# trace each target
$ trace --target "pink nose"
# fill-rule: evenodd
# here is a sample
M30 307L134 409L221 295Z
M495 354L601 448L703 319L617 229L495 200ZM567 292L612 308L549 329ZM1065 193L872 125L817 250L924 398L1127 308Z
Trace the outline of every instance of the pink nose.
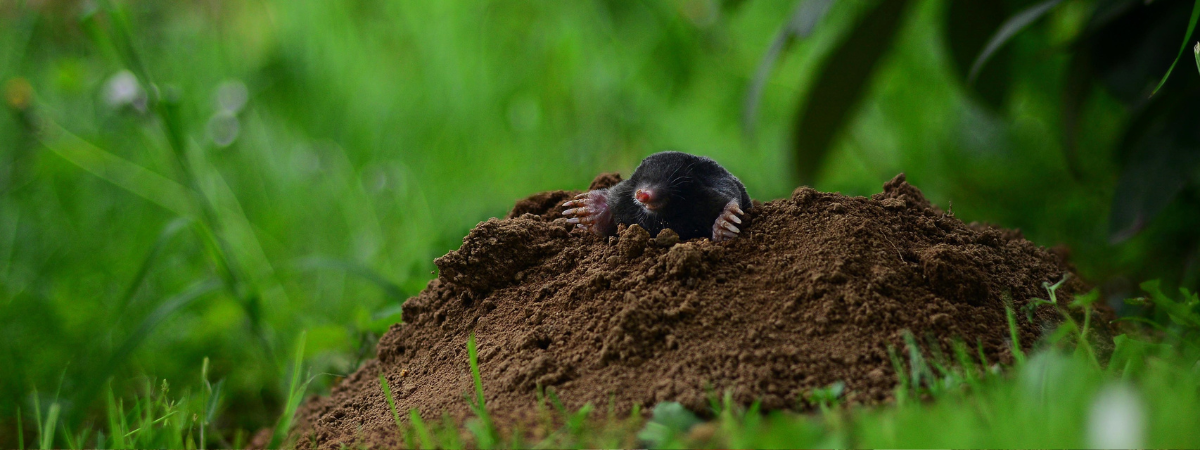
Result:
M650 191L643 189L638 189L635 193L635 197L639 202L644 203L648 203L652 202L653 198L652 194Z

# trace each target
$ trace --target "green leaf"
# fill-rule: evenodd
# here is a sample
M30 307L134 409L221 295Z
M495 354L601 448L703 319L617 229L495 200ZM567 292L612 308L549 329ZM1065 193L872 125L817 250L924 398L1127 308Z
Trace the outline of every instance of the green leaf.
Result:
M880 2L857 23L847 36L831 53L816 81L807 91L808 98L804 101L798 113L793 139L794 153L794 172L800 184L812 184L835 139L846 127L847 122L863 97L878 63L891 47L906 11L908 0L889 0Z
M1187 47L1195 28L1198 19L1200 19L1200 0L1196 0L1191 13L1187 30L1180 48L1176 56L1171 65L1151 94L1152 97L1166 82L1178 61L1179 58ZM1197 57L1198 69L1200 69L1200 56Z
M995 30L1002 26L1008 15L1005 2L1000 2L993 0L955 0L947 3L944 20L945 42L958 75L965 81L974 60L984 47ZM995 110L1001 107L1008 94L1011 78L1009 74L1009 57L993 57L991 63L968 87L986 105Z
M1200 313L1193 311L1185 305L1171 299L1162 292L1160 286L1160 280L1152 280L1141 283L1139 287L1150 295L1150 299L1155 303L1156 307L1167 313L1170 319L1177 324L1194 328L1200 328Z
M1006 21L996 32L974 62L968 76L968 80L973 82L979 74L985 64L999 48L1009 41L1016 34L1041 17L1062 1L1060 0L1047 0L1019 12Z
M1200 116L1200 106L1186 99L1159 98L1170 104L1159 106L1157 101L1135 119L1120 149L1127 153L1113 197L1109 220L1110 241L1117 243L1132 237L1169 206L1187 184L1200 164L1200 151L1191 135Z
M1084 294L1076 295L1072 302L1068 305L1077 308L1086 308L1099 300L1100 294L1099 289L1094 289Z
M1063 0L1047 0L1031 6L1009 18L991 38L987 45L979 55L971 66L971 73L966 75L968 82L972 82L979 76L979 72L996 51L1027 26L1035 22L1059 4Z
M651 419L637 435L638 439L645 441L656 447L661 447L675 437L686 433L694 426L702 422L697 416L678 402L660 402L654 408Z

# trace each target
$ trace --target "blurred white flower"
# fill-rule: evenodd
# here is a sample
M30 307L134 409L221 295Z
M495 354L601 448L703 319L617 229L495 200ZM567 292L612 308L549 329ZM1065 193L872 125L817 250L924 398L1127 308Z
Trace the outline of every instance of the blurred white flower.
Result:
M220 111L211 116L206 127L207 133L212 142L219 147L226 147L232 144L237 138L240 132L240 124L238 118L231 111Z
M1088 446L1094 448L1141 448L1144 444L1145 413L1141 400L1135 390L1124 384L1111 384L1102 388L1093 401L1089 417L1088 430Z
M215 96L216 102L216 106L219 111L226 111L232 113L240 112L248 100L248 90L245 84L239 80L233 79L229 79L224 81L217 86Z
M111 108L118 109L128 106L133 108L140 112L146 112L146 93L133 73L127 70L123 70L110 77L105 83L103 89L103 97L106 104Z

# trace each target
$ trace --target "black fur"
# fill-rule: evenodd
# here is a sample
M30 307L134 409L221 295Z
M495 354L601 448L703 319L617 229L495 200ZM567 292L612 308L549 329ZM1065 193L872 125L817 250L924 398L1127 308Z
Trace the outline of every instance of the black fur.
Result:
M725 207L732 200L737 199L740 209L748 212L753 204L740 180L710 158L671 151L657 153L646 158L638 166L630 178L621 182L609 190L607 198L614 222L621 224L638 224L653 236L666 227L677 232L682 240L711 236L714 223ZM652 188L665 200L657 211L648 211L634 200L634 192L640 188Z

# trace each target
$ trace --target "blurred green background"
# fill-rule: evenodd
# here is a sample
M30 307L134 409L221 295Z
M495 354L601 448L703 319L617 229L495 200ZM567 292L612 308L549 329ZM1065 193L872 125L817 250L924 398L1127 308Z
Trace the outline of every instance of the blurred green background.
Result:
M399 318L399 304L432 279L433 259L454 248L476 222L503 215L516 199L547 189L583 189L599 171L629 172L648 154L671 148L714 157L742 179L756 200L784 198L801 183L853 195L869 195L900 171L938 205L963 219L1019 228L1035 243L1066 249L1082 275L1114 299L1130 295L1142 279L1196 287L1199 215L1190 143L1160 159L1182 155L1184 180L1169 194L1139 181L1161 179L1152 164L1130 182L1129 125L1154 105L1126 99L1101 69L1087 85L1072 72L1086 48L1108 45L1103 36L1087 42L1100 8L1137 2L1062 1L1011 38L970 85L965 69L1004 19L1038 2L842 1L814 14L789 1L354 1L254 0L124 1L0 0L0 78L5 92L0 134L0 445L12 446L17 408L61 399L63 421L77 427L92 419L109 379L117 396L132 395L159 378L196 390L204 358L210 358L209 378L227 380L222 428L252 430L273 423L285 399L288 357L298 334L307 329L306 359L314 366L316 393L372 356L377 337ZM1126 32L1166 42L1163 55L1116 63L1146 68L1140 78L1119 72L1142 100L1166 70L1185 31L1190 2L1159 0L1170 25ZM1193 99L1195 81L1190 44L1160 98ZM811 35L789 36L790 23L818 18ZM1121 212L1124 191L1135 192L1134 213Z

